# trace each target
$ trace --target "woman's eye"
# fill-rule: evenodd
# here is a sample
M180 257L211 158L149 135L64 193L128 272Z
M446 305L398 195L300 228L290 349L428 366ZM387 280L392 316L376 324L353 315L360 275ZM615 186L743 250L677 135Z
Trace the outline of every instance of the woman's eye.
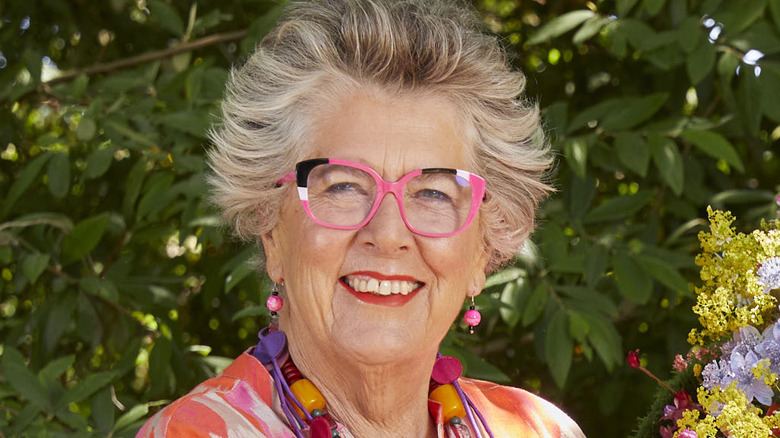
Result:
M415 196L416 197L422 199L428 200L445 201L449 201L452 199L449 195L442 191L434 189L424 189L418 191Z
M325 192L335 194L350 194L348 193L362 194L364 191L360 185L352 182L343 182L339 183L334 183L330 185L326 188Z

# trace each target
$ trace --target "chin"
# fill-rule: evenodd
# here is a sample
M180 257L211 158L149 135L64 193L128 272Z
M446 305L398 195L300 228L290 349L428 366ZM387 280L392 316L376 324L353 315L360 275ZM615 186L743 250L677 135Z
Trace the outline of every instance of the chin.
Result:
M358 324L353 327L342 327L334 333L335 338L334 342L343 356L362 363L375 365L402 361L418 355L431 348L435 350L437 345L428 346L420 328L412 331L406 324L383 321L373 321L368 325Z

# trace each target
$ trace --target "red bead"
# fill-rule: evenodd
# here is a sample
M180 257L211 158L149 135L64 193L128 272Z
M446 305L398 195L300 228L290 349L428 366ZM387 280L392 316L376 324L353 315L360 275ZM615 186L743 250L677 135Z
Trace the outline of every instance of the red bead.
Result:
M465 323L469 326L478 326L481 321L481 315L479 311L471 309L465 312L464 319Z
M267 307L270 311L277 312L282 309L283 306L283 302L282 298L276 295L271 295L267 300L266 305Z
M304 377L302 375L295 365L291 359L288 359L280 368L285 381L289 385L291 385Z
M310 438L332 438L331 426L327 420L324 416L320 416L313 419L310 424Z
M440 384L448 384L453 382L459 378L462 374L462 364L457 358L449 356L441 356L435 361L431 376L433 380Z

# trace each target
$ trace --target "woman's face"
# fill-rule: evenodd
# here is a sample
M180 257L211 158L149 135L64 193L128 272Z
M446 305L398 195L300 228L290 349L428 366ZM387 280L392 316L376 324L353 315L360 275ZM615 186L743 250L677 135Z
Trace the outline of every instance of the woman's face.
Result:
M311 345L333 349L339 356L369 364L379 364L434 351L458 314L467 294L479 293L485 281L484 269L487 259L482 243L477 219L462 233L452 237L425 237L412 233L404 224L394 195L386 195L375 215L367 225L357 230L337 230L318 225L308 217L292 188L283 203L278 225L263 238L269 275L276 281L283 280L287 291L280 321L295 347L302 348ZM308 158L336 158L364 164L374 169L387 181L396 181L410 171L422 168L443 167L469 170L466 146L459 128L453 103L439 98L389 98L357 94L338 102L331 111L316 120ZM377 295L357 290L387 287L392 291L415 290L408 294Z

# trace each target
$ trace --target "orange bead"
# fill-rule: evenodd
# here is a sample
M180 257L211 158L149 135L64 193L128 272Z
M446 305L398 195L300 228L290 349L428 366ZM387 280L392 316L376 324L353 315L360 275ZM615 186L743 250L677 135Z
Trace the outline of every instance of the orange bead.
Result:
M454 417L464 418L466 414L465 409L455 387L449 383L438 387L429 394L429 398L439 403L442 409L443 420L446 424Z
M323 396L313 383L307 379L303 378L290 385L290 389L306 410L310 413L316 409L323 410L326 404L325 399ZM292 403L299 415L303 416L295 403Z

